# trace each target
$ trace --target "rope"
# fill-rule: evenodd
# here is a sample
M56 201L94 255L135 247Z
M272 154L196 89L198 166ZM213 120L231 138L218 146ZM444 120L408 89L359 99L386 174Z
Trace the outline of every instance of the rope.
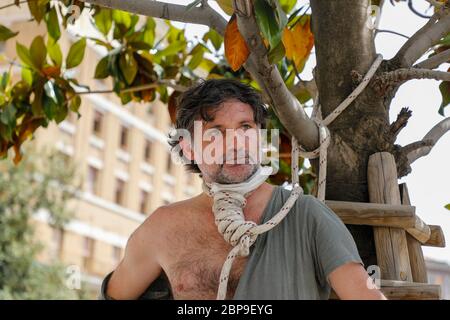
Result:
M360 83L348 97L323 120L322 117L320 105L318 102L318 96L316 96L313 109L312 120L318 125L320 144L317 149L307 152L299 146L299 154L304 158L313 159L319 157L319 173L317 198L323 202L325 199L326 175L327 161L327 150L330 143L330 133L327 126L351 104L366 87L370 81L383 60L383 55L378 54L374 62Z
M215 216L215 222L224 238L233 248L228 254L221 271L217 296L217 300L224 300L226 297L228 281L232 265L237 256L249 256L249 250L256 240L258 235L268 231L280 223L293 206L303 190L298 183L298 148L293 148L291 152L295 155L291 164L293 184L293 188L289 197L277 214L264 224L258 225L252 221L245 221L243 210L246 204L246 198L258 187L265 181L272 171L272 167L259 167L257 171L251 176L247 182L247 186L252 185L253 189L242 187L240 189L240 184L220 184L214 183L210 184L203 181L202 187L206 194L213 197L214 201L212 210ZM296 138L292 138L293 145L297 146ZM235 190L239 188L241 192Z
M259 235L270 230L280 223L291 209L300 195L304 192L299 184L298 169L298 156L311 159L319 156L319 166L318 199L324 201L325 194L327 149L330 143L330 133L327 127L334 119L346 109L365 88L381 63L383 56L378 54L376 59L359 85L338 107L323 120L317 95L314 104L312 119L317 125L319 130L320 146L315 150L308 152L304 150L298 145L298 141L292 135L291 168L292 190L287 200L280 210L268 221L260 225L250 221L246 221L243 212L246 202L246 198L265 181L272 171L271 167L260 167L246 182L237 184L223 184L203 182L202 186L205 193L214 199L212 210L215 216L215 221L219 231L227 242L233 247L227 256L221 271L217 299L222 300L226 298L228 280L233 262L237 256L248 256L250 247L254 244Z

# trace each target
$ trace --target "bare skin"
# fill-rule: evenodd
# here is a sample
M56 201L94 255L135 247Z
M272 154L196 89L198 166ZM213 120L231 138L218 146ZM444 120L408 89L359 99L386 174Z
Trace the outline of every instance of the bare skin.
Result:
M108 286L108 295L117 299L136 299L160 274L163 269L170 282L175 299L215 299L218 287L218 281L221 269L227 255L232 248L219 233L215 224L211 199L203 193L197 197L165 206L158 209L133 233L128 242L125 256L114 272ZM265 183L247 198L248 203L244 210L245 219L259 223L264 209L270 199L274 186ZM245 267L248 258L236 258L232 269L227 298L232 298L241 274Z
M168 278L175 299L216 299L219 275L227 255L232 248L219 233L215 224L212 210L213 200L204 193L195 197L158 208L133 232L128 241L124 257L115 270L109 282L107 294L115 299L137 299L164 270ZM330 274L328 280L340 299L385 299L381 291L367 288L368 274L360 264L349 263L339 267ZM257 124L253 121L253 111L250 106L239 101L233 100L224 103L224 107L218 110L213 121L206 124L205 129L216 127L222 131L226 128L237 129L258 128ZM206 182L236 183L247 180L257 167L250 163L238 165L199 163L199 167ZM243 210L245 219L260 224L263 213L275 187L267 183L262 183L247 199L247 204ZM247 262L247 258L241 257L236 259L233 265L228 286L227 299L231 299L234 295L238 282ZM181 141L181 146L185 155L190 159L196 159L191 145L185 141ZM214 142L204 142L203 148ZM224 158L228 152L224 146L223 152ZM233 150L235 157L238 150Z

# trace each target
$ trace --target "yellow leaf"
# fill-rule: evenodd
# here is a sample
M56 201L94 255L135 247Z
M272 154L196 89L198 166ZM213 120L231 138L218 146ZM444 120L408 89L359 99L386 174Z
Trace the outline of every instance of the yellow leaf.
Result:
M282 41L286 51L286 56L289 60L293 61L297 69L302 69L302 68L308 57L314 44L314 38L310 28L310 17L307 15L306 20L303 24L299 22L295 25L293 29L291 30L286 27L283 31L282 37Z
M244 38L243 38L238 29L237 22L235 15L233 15L228 23L226 28L224 37L225 51L225 56L227 60L233 71L237 71L244 64L248 57L249 53L250 53Z
M15 153L15 157L13 159L14 164L17 165L19 164L22 159L22 155L20 150L20 146L14 145L13 148Z
M234 10L232 5L232 1L234 0L217 0L217 3L222 10L227 14L231 16L232 14L233 16Z

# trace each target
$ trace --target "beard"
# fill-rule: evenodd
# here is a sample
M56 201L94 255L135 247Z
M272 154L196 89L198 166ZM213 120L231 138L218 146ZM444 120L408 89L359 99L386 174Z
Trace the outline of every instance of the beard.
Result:
M213 180L217 183L222 184L231 184L240 183L246 180L250 177L258 170L259 164L236 164L232 165L226 164L221 164L218 171L215 175Z

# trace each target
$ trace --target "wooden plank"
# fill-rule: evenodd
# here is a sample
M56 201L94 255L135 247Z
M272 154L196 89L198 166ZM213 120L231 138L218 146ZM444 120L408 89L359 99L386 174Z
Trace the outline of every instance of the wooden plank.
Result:
M436 300L441 299L441 286L439 285L426 284L422 283L400 281L386 280L381 280L381 286L380 291L385 295L387 299L392 300ZM338 300L339 298L332 288L330 295L330 300Z
M411 283L406 286L382 286L381 290L386 297L390 300L436 300L441 299L441 289L440 285L435 285L420 283Z
M381 270L381 275L382 279L409 281L413 281L411 270L405 230L398 228L374 227L374 237L376 249L377 263ZM398 188L396 164L392 154L386 152L374 153L369 157L367 178L368 177L369 200L373 203L383 203L397 205L401 204L399 188Z
M431 230L429 226L425 223L417 216L416 215L415 223L414 227L411 228L407 228L406 231L413 237L421 243L426 243L429 239L431 235Z
M413 228L416 224L415 207L411 206L394 205L371 203L325 200L325 204L334 212L338 215L345 224L347 224L381 226L393 226L401 228Z
M381 227L389 227L402 228L423 244L427 242L431 235L431 229L419 217L415 215L415 207L407 205L395 205L371 203L325 200L325 204L338 215L345 224L360 225L367 225Z
M429 225L431 232L430 239L424 244L422 244L426 246L441 247L445 247L445 237L441 227L437 225Z
M421 243L425 242L430 238L431 232L429 226L428 229L429 234L425 241L420 241L420 242L409 234L406 235L409 257L411 265L411 269L413 281L419 283L428 283L427 271L423 254ZM403 183L399 185L402 202L403 205L411 205L408 189L406 183Z

